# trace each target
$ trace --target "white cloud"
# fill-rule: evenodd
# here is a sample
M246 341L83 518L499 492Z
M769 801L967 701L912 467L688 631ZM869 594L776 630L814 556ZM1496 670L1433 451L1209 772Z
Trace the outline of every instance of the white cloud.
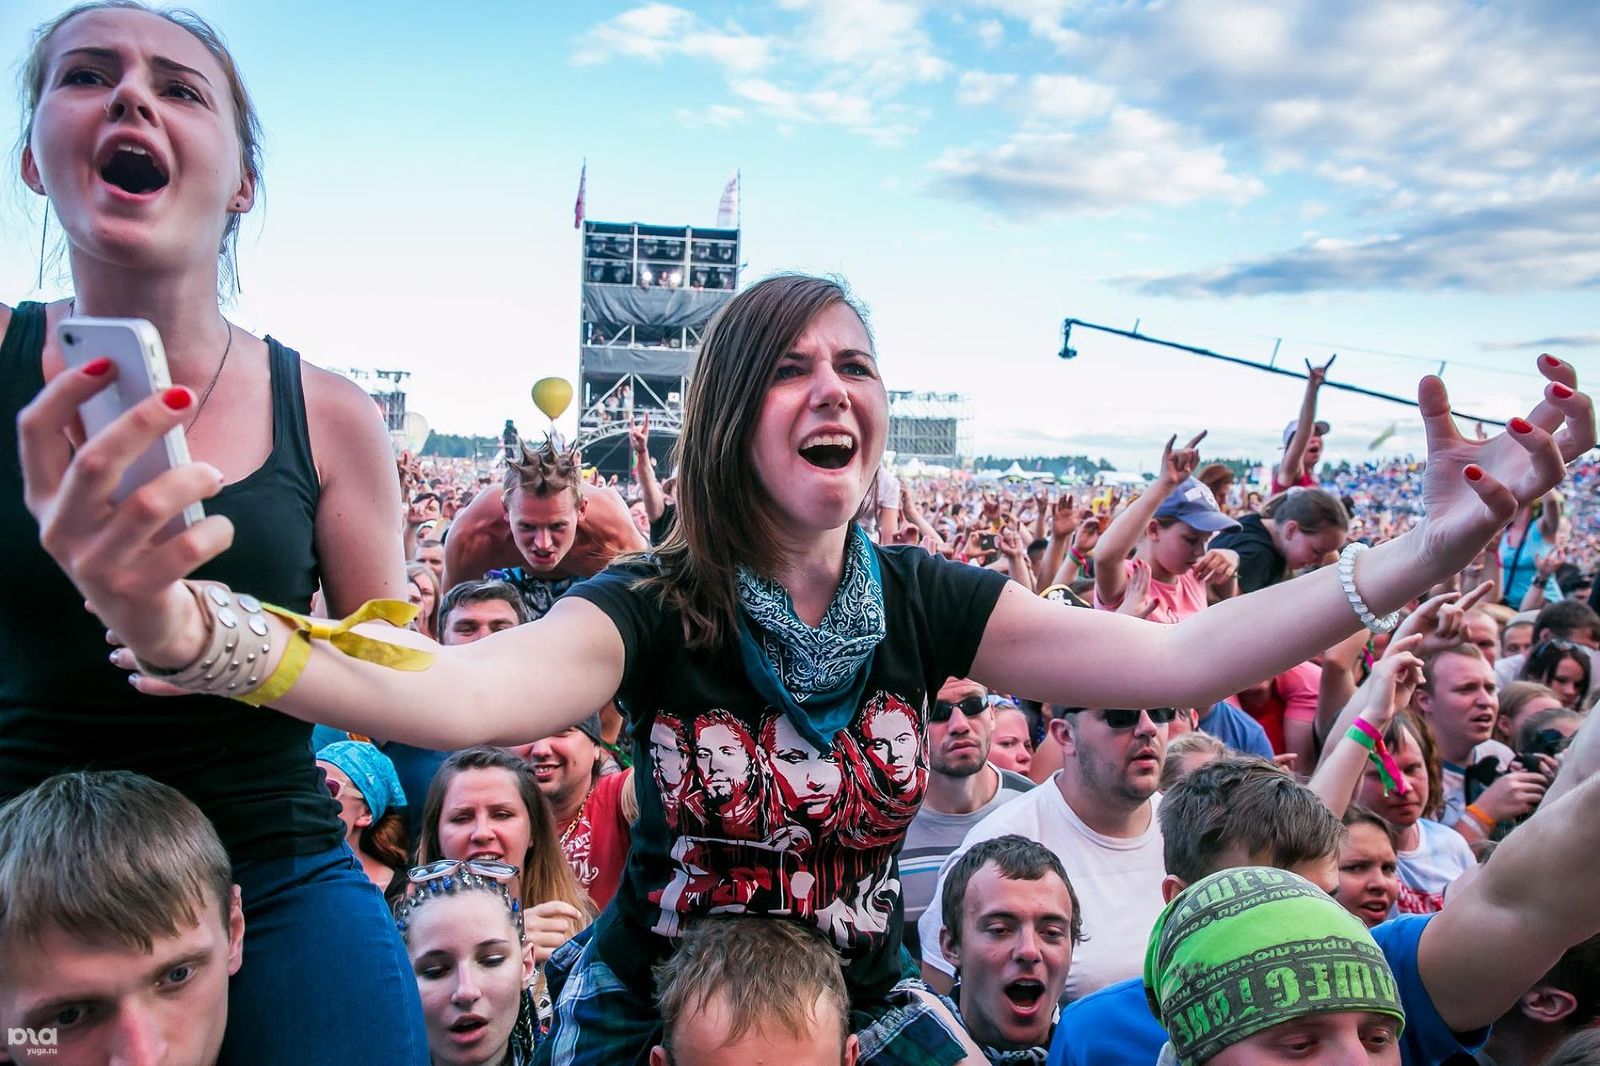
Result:
M1109 88L1072 75L1037 75L1030 81L1029 101L1032 114L1039 119L1073 125L1106 115L1115 101L1115 93Z
M1014 74L999 74L976 71L969 71L960 75L956 96L958 103L968 106L981 106L993 103L998 99L1016 83L1017 79Z
M634 58L657 62L676 57L705 60L733 73L750 73L764 68L769 63L771 43L766 38L746 33L734 27L714 30L691 12L665 3L652 3L631 9L592 28L580 37L572 60L579 64L596 64L620 57Z
M675 114L680 122L690 127L709 126L725 127L741 123L747 118L747 113L742 108L721 104L714 104L702 110L678 109Z
M1265 190L1258 180L1232 173L1219 146L1201 144L1174 124L1153 113L1119 106L1102 126L1089 132L1018 132L997 148L965 148L948 151L932 164L935 191L977 201L1004 212L1105 213L1140 205L1180 206L1211 199L1239 203L1260 195Z
M922 22L922 6L902 0L784 0L783 7L804 12L806 16L792 37L798 51L814 60L849 71L851 79L880 92L892 92L910 84L936 82L950 73L950 64L938 54Z
M990 19L984 21L978 25L977 33L980 41L986 48L993 48L999 45L1004 38L1004 25L998 20Z

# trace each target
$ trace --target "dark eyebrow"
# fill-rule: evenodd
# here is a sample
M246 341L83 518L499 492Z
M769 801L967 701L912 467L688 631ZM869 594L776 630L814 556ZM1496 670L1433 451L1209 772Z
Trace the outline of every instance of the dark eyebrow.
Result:
M80 46L61 53L63 57L79 55L102 60L120 61L122 57L120 53L110 48L90 46ZM201 72L167 57L157 55L152 58L152 64L163 69L192 76L203 82L209 87L211 83Z

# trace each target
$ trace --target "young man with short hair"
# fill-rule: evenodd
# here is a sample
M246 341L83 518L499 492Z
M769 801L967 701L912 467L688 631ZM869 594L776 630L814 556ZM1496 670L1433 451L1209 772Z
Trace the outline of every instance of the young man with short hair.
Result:
M0 1024L12 1062L160 1063L164 1066L210 1066L217 1061L227 1023L229 979L242 963L244 923L239 888L232 883L229 859L210 823L182 793L135 773L115 771L58 774L0 807Z
M992 1064L1004 1066L1043 1062L1058 1013L1057 1004L1071 967L1073 949L1081 938L1081 916L1073 889L1059 860L1048 848L1020 836L1009 835L979 842L951 866L940 902L943 916L942 951L957 972L956 986L945 1002Z
M747 1063L770 1063L785 1066L855 1066L859 1040L850 1030L850 1005L838 953L813 930L788 921L749 917L709 918L689 928L671 957L655 969L657 1004L663 1027L661 1042L650 1050L650 1066L736 1066Z
M439 643L448 646L467 644L529 621L530 617L522 598L515 587L502 580L475 580L458 583L444 595L439 612Z
M598 909L604 909L618 889L626 866L632 831L624 810L623 796L632 786L632 771L602 774L607 753L602 737L601 715L597 713L555 736L512 748L532 767L537 784L549 804L551 817L568 864Z
M995 717L984 687L968 679L950 678L940 689L928 714L926 740L929 767L927 788L921 805L910 824L899 857L906 948L916 957L920 951L916 924L925 910L936 902L935 889L942 865L964 840L968 831L996 808L1032 789L1032 782L1012 772L999 769L990 760ZM775 766L783 773L787 748L774 749Z
M973 827L951 861L983 840L1015 833L1049 847L1061 860L1083 906L1084 943L1076 953L1063 996L1068 1002L1139 972L1145 939L1162 906L1162 830L1157 818L1157 791L1169 724L1176 715L1172 708L1145 710L1062 708L1049 730L1065 754L1063 767L1048 781L990 814ZM939 992L949 992L953 969L940 950L942 913L931 906L918 922L924 979Z
M1473 843L1488 839L1496 823L1521 817L1535 810L1553 772L1548 775L1515 767L1516 753L1492 737L1498 711L1497 687L1491 665L1474 644L1464 643L1437 652L1424 660L1423 679L1413 697L1414 706L1429 720L1439 755L1443 810L1440 820ZM1499 775L1469 806L1464 789L1467 769L1486 759L1494 759Z

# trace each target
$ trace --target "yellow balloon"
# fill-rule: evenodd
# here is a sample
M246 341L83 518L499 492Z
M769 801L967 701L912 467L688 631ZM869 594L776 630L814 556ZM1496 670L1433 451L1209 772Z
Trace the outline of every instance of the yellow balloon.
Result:
M539 380L532 386L532 397L537 407L553 421L559 417L569 406L573 393L573 386L566 380L559 377L548 377Z

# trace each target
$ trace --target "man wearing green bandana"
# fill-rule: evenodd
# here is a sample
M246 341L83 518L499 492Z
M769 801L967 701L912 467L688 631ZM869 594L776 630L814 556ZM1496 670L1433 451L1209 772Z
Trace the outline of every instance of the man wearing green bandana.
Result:
M1152 934L1145 966L1145 993L1170 1035L1160 1066L1261 1066L1282 1061L1398 1066L1405 1016L1392 972L1366 927L1321 889L1293 873L1271 867L1241 867L1214 873L1186 889L1165 909Z

